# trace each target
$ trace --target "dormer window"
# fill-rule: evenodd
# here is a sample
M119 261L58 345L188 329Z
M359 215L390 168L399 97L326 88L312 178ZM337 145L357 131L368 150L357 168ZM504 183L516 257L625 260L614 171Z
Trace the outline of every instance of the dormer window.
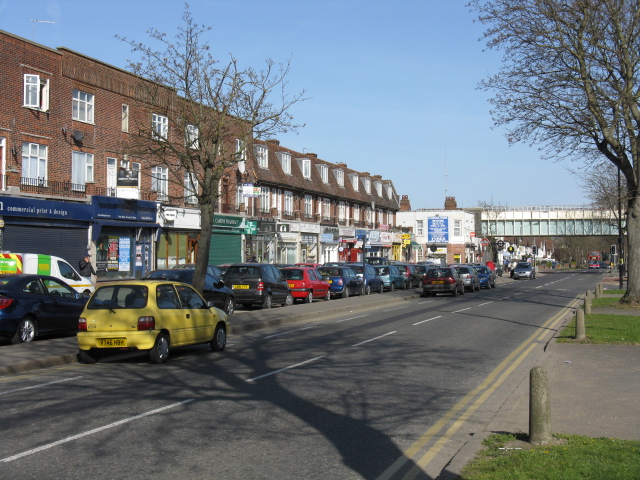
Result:
M375 188L378 196L382 196L382 183L380 182L375 182Z
M260 168L268 169L268 150L266 146L262 145L255 145L255 151L256 159L257 163Z
M328 172L328 168L327 165L321 165L319 166L320 170L321 179L323 183L328 184L329 182Z
M282 152L276 152L276 155L280 161L282 167L283 173L288 174L286 175L291 175L291 158L290 154Z
M310 179L311 177L311 160L309 159L302 159L302 161L301 165L303 177L306 179Z
M335 170L335 174L337 182L340 187L344 187L344 171L342 170Z
M354 174L350 174L350 177L351 181L354 191L359 191L359 178L358 176Z
M363 178L363 182L364 188L366 193L369 194L371 193L371 180L368 178Z
M393 198L393 190L391 186L392 185L387 185L386 189L388 198L391 199Z

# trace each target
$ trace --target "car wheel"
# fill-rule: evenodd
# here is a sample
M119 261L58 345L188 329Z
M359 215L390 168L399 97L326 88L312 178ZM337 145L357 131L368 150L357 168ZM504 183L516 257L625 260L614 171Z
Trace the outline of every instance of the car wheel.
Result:
M222 351L225 349L227 337L226 332L224 325L220 324L216 326L213 338L210 342L210 346L213 351Z
M286 297L284 303L282 303L282 306L289 306L293 305L294 301L293 297L289 292Z
M408 287L408 286L407 282L403 282L403 284L401 288L402 290L406 290Z
M380 289L379 287L378 293L380 294L384 293L384 285L381 281L380 285Z
M459 293L462 295L466 294L465 293L465 289L463 285L462 288L461 288Z
M423 297L429 297L431 294L431 292L425 291L423 289Z
M272 306L272 299L271 295L266 295L263 301L262 305L262 309L270 309Z
M35 321L31 318L28 317L21 320L15 333L11 340L13 344L23 343L27 343L31 342L35 339L37 331Z
M363 292L363 294L366 295L370 295L371 293L371 288L370 284L368 284L364 287Z
M458 295L458 289L457 284L456 286L453 290L452 292L452 296L455 297Z
M304 303L308 303L308 304L313 302L313 293L311 290L306 297L304 299Z
M418 283L417 289L418 287L419 289L422 288L423 284L421 279Z
M151 363L158 364L164 363L168 360L170 343L168 335L165 333L159 333L152 348L149 352L149 356Z
M100 356L100 351L96 349L91 349L89 350L80 350L78 354L78 359L81 363L90 364L94 364L99 360Z
M495 281L491 284L491 288L496 288L496 284Z
M331 294L330 289L327 289L326 296L325 294L324 301L328 301L331 300Z
M230 315L234 313L235 307L233 298L229 297L228 296L225 302L224 310L227 315Z
M350 287L346 286L343 292L342 297L345 298L349 298L350 294L349 288Z
M389 288L389 292L393 292L395 288L394 282L392 281Z

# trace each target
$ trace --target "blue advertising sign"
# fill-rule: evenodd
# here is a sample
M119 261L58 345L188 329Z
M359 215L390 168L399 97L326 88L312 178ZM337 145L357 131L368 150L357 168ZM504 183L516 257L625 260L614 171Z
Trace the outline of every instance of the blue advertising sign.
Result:
M0 199L0 215L7 216L33 217L57 219L72 220L82 220L89 221L92 216L93 210L92 206L85 204L45 200L41 200L30 198L3 196Z
M449 239L448 222L448 217L428 217L428 243L448 243Z
M156 211L157 207L155 202L106 196L105 196L92 196L94 220L102 219L121 220L156 223Z

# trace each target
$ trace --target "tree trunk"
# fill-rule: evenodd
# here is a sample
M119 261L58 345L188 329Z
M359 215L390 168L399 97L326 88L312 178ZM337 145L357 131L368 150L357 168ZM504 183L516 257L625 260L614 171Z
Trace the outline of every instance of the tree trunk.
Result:
M640 264L640 194L636 194L636 196L629 201L627 216L627 247L625 268L627 276L627 290L620 303L640 303Z
M200 205L201 230L198 242L198 252L193 279L193 286L201 293L204 287L207 268L209 261L209 256L212 233L212 228L214 209L214 205L208 201Z

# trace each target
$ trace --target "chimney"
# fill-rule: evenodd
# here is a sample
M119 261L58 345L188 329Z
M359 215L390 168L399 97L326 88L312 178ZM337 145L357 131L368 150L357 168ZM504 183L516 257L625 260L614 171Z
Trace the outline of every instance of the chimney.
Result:
M400 211L411 211L411 207L410 202L408 195L402 195L402 197L400 203Z
M280 146L280 141L276 139L267 139L266 142L272 144Z
M444 209L447 210L456 210L458 209L457 204L455 197L447 197L445 198Z
M308 152L304 155L306 155L313 158L318 158L318 155L316 153L312 153Z

